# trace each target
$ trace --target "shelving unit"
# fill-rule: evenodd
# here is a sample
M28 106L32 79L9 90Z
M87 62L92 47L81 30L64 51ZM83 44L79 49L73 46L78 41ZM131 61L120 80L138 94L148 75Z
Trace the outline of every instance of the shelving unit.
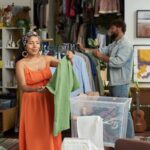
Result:
M13 95L14 97L15 98L10 98L11 101L17 103L16 94L17 96L17 82L15 76L15 58L17 54L19 46L18 44L21 37L23 33L23 29L22 28L10 27L3 27L1 28L0 29L0 94L3 95ZM0 110L0 133L3 132L4 132L14 127L15 127L16 118L17 110L17 106L12 104L10 104L10 108L1 107ZM4 103L6 106L9 99L9 97L7 100L7 98L3 100L6 102L6 104Z
M1 30L0 34L1 32L2 48L2 52L1 54L3 66L1 70L2 70L2 87L1 92L4 93L8 93L13 91L11 90L17 89L17 82L16 82L14 66L15 62L15 57L17 53L18 47L18 42L23 32L23 29L14 27L5 27L0 29Z

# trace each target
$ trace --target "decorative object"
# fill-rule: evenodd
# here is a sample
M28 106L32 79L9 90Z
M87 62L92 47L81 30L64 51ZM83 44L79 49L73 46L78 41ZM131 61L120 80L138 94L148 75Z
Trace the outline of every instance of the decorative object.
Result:
M137 10L136 15L136 37L143 38L149 38L150 36L150 10Z
M140 90L138 82L135 82L136 96L136 111L135 109L132 113L134 127L134 131L137 133L144 133L146 130L147 126L144 115L145 115L144 112L140 107L140 100L141 102L140 97Z
M24 27L26 31L24 32L27 32L30 28L30 22L31 24L29 12L31 10L30 7L26 6L21 8L20 8L18 12L17 12L14 20L16 21L14 21L16 26L19 27Z
M12 38L12 34L10 34L10 37L7 43L7 46L5 47L10 48L12 47L12 42L13 42Z
M39 29L39 34L42 40L43 39L47 39L47 32L48 34L47 28L42 28L44 29Z
M28 53L27 51L23 51L22 54L23 57L27 57Z
M12 5L8 5L5 9L4 7L4 18L3 22L4 20L4 25L7 26L11 26L12 24L12 17L13 15L12 10L14 6L14 3L10 4Z
M150 45L134 45L134 81L141 82L150 82Z

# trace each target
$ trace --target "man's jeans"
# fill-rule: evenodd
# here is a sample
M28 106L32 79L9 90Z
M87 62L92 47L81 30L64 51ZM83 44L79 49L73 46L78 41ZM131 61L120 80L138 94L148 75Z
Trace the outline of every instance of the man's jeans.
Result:
M109 88L110 92L110 96L115 97L128 97L129 91L129 84L124 84L126 85L111 86ZM133 122L132 117L130 111L128 114L127 132L126 135L127 138L131 138L135 136Z

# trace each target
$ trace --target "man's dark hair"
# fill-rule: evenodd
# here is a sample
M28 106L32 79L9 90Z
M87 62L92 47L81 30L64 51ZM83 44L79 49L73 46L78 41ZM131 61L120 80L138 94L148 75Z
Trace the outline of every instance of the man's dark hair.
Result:
M121 19L115 19L117 20L113 20L110 24L110 28L112 26L120 27L121 28L123 33L127 32L126 31L126 26L125 22Z

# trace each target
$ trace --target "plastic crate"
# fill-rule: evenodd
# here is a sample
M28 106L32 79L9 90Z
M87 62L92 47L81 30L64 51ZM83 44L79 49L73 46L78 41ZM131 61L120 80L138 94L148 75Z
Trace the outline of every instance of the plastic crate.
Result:
M103 131L104 145L107 146L114 147L115 141L120 138L125 138L126 136L127 125L128 115L129 110L131 102L131 98L110 97L98 96L100 97L92 96L77 96L79 97L75 97L71 98L71 129L72 137L78 137L77 133L77 129L76 120L77 116L84 116L97 115L103 118Z

